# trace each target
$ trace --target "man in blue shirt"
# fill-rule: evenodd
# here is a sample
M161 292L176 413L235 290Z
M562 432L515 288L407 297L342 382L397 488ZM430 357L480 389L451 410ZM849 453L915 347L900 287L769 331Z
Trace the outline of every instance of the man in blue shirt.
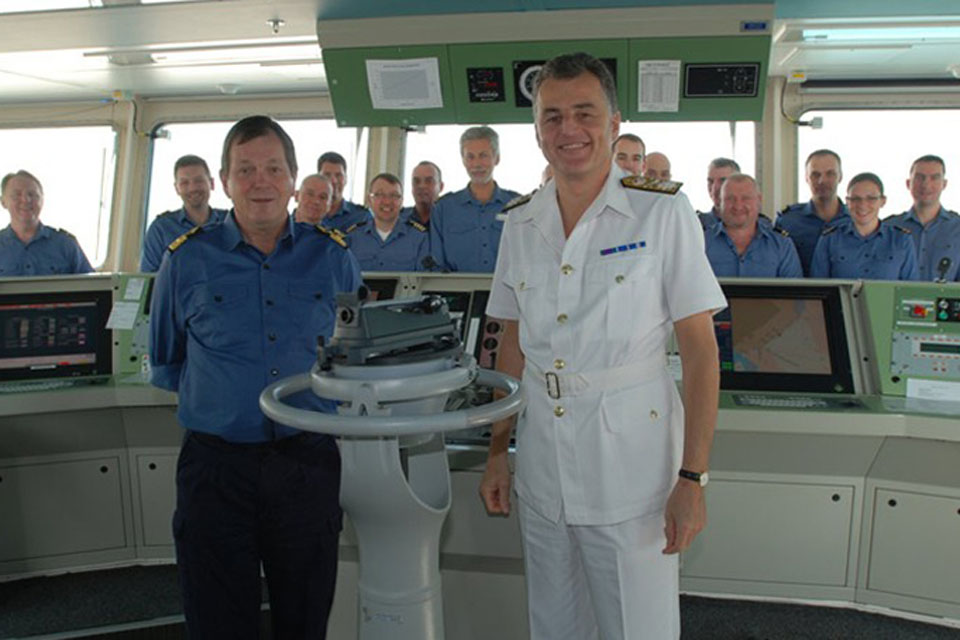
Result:
M328 228L344 231L358 222L370 220L371 215L370 211L362 205L353 203L344 199L344 191L347 180L347 164L345 158L338 153L331 151L324 153L319 157L316 170L330 181L333 191L329 214L322 224Z
M303 179L300 188L296 191L295 196L297 207L294 213L294 221L313 225L320 224L329 213L332 201L333 189L330 180L321 174L312 174Z
M810 153L805 164L806 180L812 196L810 202L793 204L781 211L776 223L789 233L796 246L805 275L809 274L812 257L824 225L848 216L847 208L837 195L839 184L842 178L842 167L839 155L828 149L821 149Z
M161 214L151 223L144 237L140 267L141 272L154 272L158 270L166 248L171 242L196 226L221 222L227 212L221 209L214 209L209 206L209 199L214 186L214 182L205 160L195 155L185 155L178 159L174 165L175 189L184 206L177 211L168 211Z
M468 128L460 137L461 160L471 180L462 191L449 193L438 200L432 218L430 230L430 252L439 267L452 271L493 273L496 262L503 222L498 216L505 205L518 196L516 192L500 188L493 178L494 169L499 162L499 137L492 128L485 126Z
M429 231L431 217L437 200L443 189L442 174L440 168L433 162L426 160L415 165L412 174L412 190L415 203L414 207L404 207L400 213L402 219L411 219L419 223Z
M803 276L796 250L785 232L768 224L760 224L761 193L754 179L744 174L734 174L725 178L721 191L721 220L705 229L705 246L707 257L717 277L776 277L799 278Z
M400 208L402 200L402 182L396 175L382 172L371 181L369 196L373 213L373 222L361 222L347 234L347 242L364 271L416 271L422 268L421 261L427 255L428 239L427 229L414 219L401 219Z
M721 196L721 189L727 177L741 173L740 165L734 160L729 158L717 157L708 165L707 186L713 205L710 211L697 213L704 230L720 220Z
M283 377L304 372L314 363L317 337L333 334L336 293L355 290L361 283L358 264L337 235L319 227L295 223L286 211L294 191L297 167L293 143L279 124L264 116L252 116L235 124L224 141L220 178L235 207L221 224L195 228L171 244L156 279L151 322L152 383L179 394L178 420L186 430L177 470L177 503L173 526L185 617L191 638L257 638L261 608L261 565L268 584L274 638L324 638L336 578L338 538L342 517L338 502L340 470L339 454L334 439L276 424L261 413L257 402L263 387ZM292 404L331 412L332 405L306 392Z
M88 273L94 271L74 236L65 231L45 226L38 220L43 206L43 189L38 179L24 169L5 175L0 186L0 201L10 214L10 224L0 232L0 277Z
M913 198L914 205L910 210L889 218L885 222L894 223L909 230L917 253L920 280L960 281L960 215L941 206L941 195L947 184L945 176L945 163L941 157L934 155L926 155L915 160L911 167L907 186Z
M847 189L847 202L851 215L825 227L813 256L810 273L810 277L821 278L870 279L883 280L917 280L919 276L914 247L909 238L910 231L896 224L879 220L879 211L886 202L882 182L878 176L872 173L860 173L851 180Z

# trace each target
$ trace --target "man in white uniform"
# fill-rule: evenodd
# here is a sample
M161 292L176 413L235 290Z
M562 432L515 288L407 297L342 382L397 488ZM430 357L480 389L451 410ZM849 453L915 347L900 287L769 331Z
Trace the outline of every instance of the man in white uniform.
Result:
M539 72L533 109L538 143L554 171L554 179L507 215L487 312L507 327L496 368L523 379L529 405L517 431L516 481L523 538L531 633L533 640L646 639L679 638L678 552L686 549L705 523L704 484L717 412L719 367L711 314L726 304L704 253L702 231L686 197L660 183L611 171L611 144L618 134L620 119L613 80L603 63L585 53L555 57ZM506 455L511 423L496 424L480 492L490 513L510 513L510 474ZM684 375L684 404L665 366L665 346L672 329L677 335Z

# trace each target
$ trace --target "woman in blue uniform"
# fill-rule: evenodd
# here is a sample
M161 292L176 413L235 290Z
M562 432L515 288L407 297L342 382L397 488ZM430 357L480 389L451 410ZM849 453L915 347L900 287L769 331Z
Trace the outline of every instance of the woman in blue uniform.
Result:
M879 212L886 202L882 182L878 176L872 173L861 173L854 177L847 186L847 202L851 216L825 228L816 246L811 265L810 276L816 278L872 279L881 280L918 280L919 274L915 250L910 237L910 231L901 226L879 221Z

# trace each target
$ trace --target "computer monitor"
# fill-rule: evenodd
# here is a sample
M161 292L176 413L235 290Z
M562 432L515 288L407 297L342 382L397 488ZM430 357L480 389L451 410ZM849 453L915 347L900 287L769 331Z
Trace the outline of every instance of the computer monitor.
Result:
M855 391L840 291L838 286L794 286L722 284L729 306L713 318L719 348L722 389L790 392L851 394Z
M112 299L110 290L90 291L67 291L51 293L0 293L0 382L41 379L54 379L109 376L112 372L112 333L106 326L111 307Z

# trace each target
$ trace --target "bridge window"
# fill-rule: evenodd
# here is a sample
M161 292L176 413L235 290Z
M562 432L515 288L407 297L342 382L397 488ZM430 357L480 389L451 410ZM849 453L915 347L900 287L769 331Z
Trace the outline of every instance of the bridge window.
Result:
M162 136L154 140L146 225L162 212L182 208L182 203L174 189L173 166L178 158L187 154L197 155L205 159L216 182L209 205L216 208L230 208L231 204L224 192L219 177L220 163L223 141L234 122L173 123L164 125L161 130ZM295 143L299 170L298 180L316 171L316 162L321 153L332 150L344 156L348 164L347 199L363 203L365 189L363 184L366 165L366 131L353 128L339 128L333 119L315 119L311 120L278 120Z
M648 151L664 152L671 161L673 179L684 183L683 189L696 209L709 210L712 205L706 187L707 164L717 156L732 157L739 162L744 172L755 174L755 127L753 122L688 122L684 123L625 123L621 125L621 133L634 133L644 140ZM427 127L425 132L412 132L407 135L405 169L405 205L410 206L413 202L409 181L412 168L421 160L431 160L441 167L446 192L464 189L469 180L459 156L459 137L467 125L436 125ZM502 187L526 194L539 186L541 173L547 163L536 142L533 126L528 124L492 124L500 137L501 160L495 172L496 181Z
M809 153L817 149L828 148L838 153L842 159L843 177L839 192L841 199L845 196L847 180L859 173L868 171L877 174L884 183L887 205L879 212L882 217L898 214L912 207L912 198L906 186L910 166L916 158L929 154L937 155L944 159L948 178L960 169L960 151L955 133L958 114L957 110L941 109L888 109L884 110L827 110L809 111L803 114L802 121L809 121L816 117L822 118L822 128L800 127L798 134L798 192L800 201L809 200L810 193L805 181L805 161ZM942 202L947 209L960 209L960 198L947 188L943 193Z
M95 267L103 264L107 254L116 161L116 134L110 126L78 126L11 129L0 129L0 175L23 169L35 175L43 186L44 202L40 220L44 225L65 229L76 237L88 259ZM10 222L4 210L0 215L0 228Z

